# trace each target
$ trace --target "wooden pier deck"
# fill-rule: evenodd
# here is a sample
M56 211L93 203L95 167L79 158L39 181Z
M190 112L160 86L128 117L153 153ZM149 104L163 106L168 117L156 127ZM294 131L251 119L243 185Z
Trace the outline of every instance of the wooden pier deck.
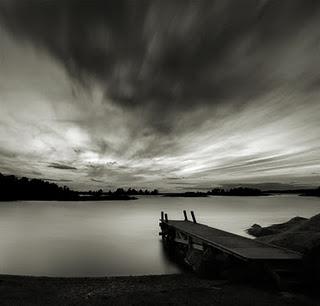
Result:
M184 220L169 220L167 214L161 213L160 225L161 229L160 233L166 250L177 259L187 263L196 272L218 276L222 276L233 271L242 271L242 275L254 275L254 278L271 278L280 288L284 288L299 284L301 278L303 258L301 254L290 250L264 243L202 224L197 223L194 213L191 210L192 221L188 220L186 211L183 211L184 215Z
M250 260L301 260L301 254L289 250L272 246L267 244L261 243L255 240L241 236L201 224L187 221L168 220L167 225L175 229L184 234L202 241L207 244L222 251L235 256Z

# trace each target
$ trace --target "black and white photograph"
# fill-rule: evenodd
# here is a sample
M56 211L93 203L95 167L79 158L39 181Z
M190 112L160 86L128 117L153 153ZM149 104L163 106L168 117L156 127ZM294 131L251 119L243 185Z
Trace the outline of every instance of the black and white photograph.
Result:
M0 304L5 306L26 305L142 305L317 306L320 302L320 0L0 0Z

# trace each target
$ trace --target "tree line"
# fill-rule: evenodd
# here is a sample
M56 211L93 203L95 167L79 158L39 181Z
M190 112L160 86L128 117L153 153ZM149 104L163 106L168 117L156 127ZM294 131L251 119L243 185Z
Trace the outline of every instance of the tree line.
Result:
M226 190L222 188L215 188L210 191L208 191L207 195L217 195L236 196L258 196L267 194L265 193L259 189L255 188L243 187L235 187L237 188L232 188L228 190Z
M39 179L30 179L26 177L19 178L13 175L4 175L0 173L0 200L4 201L9 200L78 200L78 195L76 191L71 190L66 186L61 187L54 183L53 183Z
M108 190L110 191L105 192L101 189L94 191L90 190L86 192L79 192L82 194L93 195L97 196L98 195L158 195L159 193L159 191L157 189L151 190L146 189L144 190L141 189L137 190L133 188L129 188L126 190L123 188L118 188L114 191Z
M123 189L124 188L119 188L114 191L105 192L101 189L94 191L93 190L81 192L72 190L66 186L61 187L55 183L40 179L21 177L22 178L12 175L4 175L0 173L0 201L25 200L60 200L67 201L90 200L129 200L134 199L133 195L158 195L159 193L158 189L150 190L147 189L143 190L141 189L137 190L133 188Z

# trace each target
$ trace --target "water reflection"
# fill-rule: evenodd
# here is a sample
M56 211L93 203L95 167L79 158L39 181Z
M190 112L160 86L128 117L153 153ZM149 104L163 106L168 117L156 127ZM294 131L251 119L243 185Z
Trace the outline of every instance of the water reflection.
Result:
M165 274L179 272L178 268L164 255L160 240L158 222L160 211L165 210L171 218L182 218L182 209L195 210L199 222L244 235L244 230L255 222L265 225L286 220L297 215L308 217L319 212L320 208L320 200L316 198L305 198L294 196L282 196L249 198L223 197L201 198L164 198L151 196L142 198L136 201L120 202L9 202L0 204L0 274L16 274L62 276L87 276Z

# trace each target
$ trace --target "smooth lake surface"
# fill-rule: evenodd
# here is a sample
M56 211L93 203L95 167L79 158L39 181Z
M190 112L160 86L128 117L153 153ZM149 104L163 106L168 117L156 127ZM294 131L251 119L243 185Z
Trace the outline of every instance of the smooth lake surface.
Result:
M162 251L160 239L158 235L159 230L158 221L161 209L166 211L171 219L182 219L182 209L195 211L198 222L246 236L245 230L253 224L267 225L283 222L295 216L310 217L320 212L320 198L308 197L301 197L293 195L279 195L266 197L219 197L197 198L169 198L157 196L144 196L135 201L75 202L44 202L40 201L0 202L0 274L14 274L60 276L111 276L126 275L167 274L179 272L178 268L167 260Z

